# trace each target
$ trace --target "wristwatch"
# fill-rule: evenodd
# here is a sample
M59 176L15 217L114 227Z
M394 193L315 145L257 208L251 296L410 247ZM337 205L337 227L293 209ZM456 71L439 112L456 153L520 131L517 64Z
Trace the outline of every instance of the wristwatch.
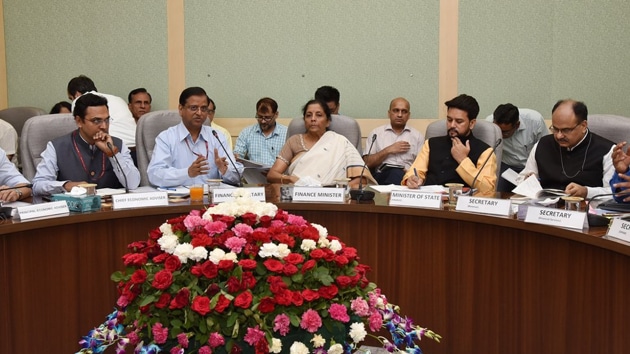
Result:
M14 192L15 190L18 195L18 200L20 200L22 198L23 194L20 190L19 188L15 188L14 190Z

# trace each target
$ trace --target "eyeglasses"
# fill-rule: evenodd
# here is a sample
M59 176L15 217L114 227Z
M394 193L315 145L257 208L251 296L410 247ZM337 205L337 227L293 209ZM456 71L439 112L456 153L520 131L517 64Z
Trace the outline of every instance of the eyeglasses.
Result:
M560 133L563 135L567 135L569 134L581 124L579 123L574 126L575 127L570 128L566 128L560 129L557 128L552 125L549 128L549 129L554 135Z
M270 121L275 117L273 116L258 116L257 114L256 119L257 119L261 121Z
M88 119L84 119L87 121L95 125L99 126L104 123L107 124L109 124L112 120L112 118L110 117L105 119L98 118L90 120Z
M193 105L195 106L185 106L185 108L189 110L192 114L193 113L199 110L203 113L209 113L211 114L215 112L215 110L211 109L210 110L208 106L199 106Z

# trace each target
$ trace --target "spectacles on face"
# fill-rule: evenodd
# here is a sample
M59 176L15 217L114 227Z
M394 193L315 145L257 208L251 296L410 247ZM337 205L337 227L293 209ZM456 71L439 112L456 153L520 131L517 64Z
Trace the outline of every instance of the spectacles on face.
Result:
M275 117L273 116L261 116L257 115L256 118L257 120L262 121L270 121Z
M552 125L549 128L550 131L555 135L559 133L560 133L565 136L570 134L581 124L579 123L574 126L575 127L570 128L566 128L560 129L557 128Z
M95 125L99 126L104 123L107 124L109 124L112 120L112 118L110 116L109 118L103 119L99 118L91 119L84 119L87 121Z
M185 106L186 110L187 109L192 113L194 113L198 111L199 110L203 113L207 113L211 114L215 112L213 109L209 109L209 107L207 106L198 106L194 105L192 106Z

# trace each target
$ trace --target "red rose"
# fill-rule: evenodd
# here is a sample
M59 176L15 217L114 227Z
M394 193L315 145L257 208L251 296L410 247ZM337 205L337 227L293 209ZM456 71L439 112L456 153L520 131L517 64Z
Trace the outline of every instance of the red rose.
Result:
M128 253L123 256L123 261L126 266L140 266L145 265L148 259L147 255L143 253Z
M276 294L280 292L288 287L284 282L281 277L277 276L269 276L267 279L268 284L269 282L271 293Z
M335 253L331 250L327 248L323 250L325 254L324 259L329 262L332 262L335 258Z
M218 274L218 267L214 263L210 261L205 261L201 266L201 271L204 276L209 279L211 279L215 278Z
M270 271L277 273L282 271L283 269L283 263L276 259L267 259L267 260L263 262L263 265Z
M213 241L211 237L207 234L205 230L192 230L194 231L190 232L192 238L191 241L191 245L194 247L206 247L211 245Z
M296 265L301 263L304 262L304 257L302 254L296 253L291 253L284 259L286 263L288 263Z
M275 300L278 305L287 306L291 305L292 301L292 293L289 289L285 289L278 292L279 293L274 293L275 296Z
M171 298L170 294L166 293L162 293L160 297L155 303L155 307L161 309L166 307L169 303L171 299Z
M210 312L210 301L208 297L202 296L196 296L193 300L193 301L191 306L192 310L198 313L203 316Z
M321 295L320 296L326 299L330 299L334 298L337 295L338 291L338 287L333 284L334 285L326 286L322 286L317 292Z
M156 241L163 236L162 232L158 229L160 228L158 228L151 230L149 233L149 238Z
M316 291L309 289L307 289L302 291L302 297L308 302L316 300L319 298L319 293Z
M241 281L243 290L248 289L253 289L255 286L257 282L256 278L254 277L253 273L249 272L244 272L242 276L242 280Z
M274 238L281 243L287 244L290 247L288 248L293 248L295 245L295 239L288 234L284 233L277 235Z
M292 294L291 302L296 306L300 306L302 305L304 300L302 296L300 291L293 291Z
M319 239L319 231L315 228L313 226L309 226L303 230L300 236L304 239L309 239L317 242Z
M170 254L166 253L161 253L153 257L153 262L156 263L163 263L165 260L166 259L171 256Z
M243 259L245 260L241 260L237 263L245 270L252 270L256 268L257 264L257 263L255 260L251 259Z
M257 220L257 215L249 212L245 213L246 214L241 215L241 220L246 224L250 226L254 226L256 224Z
M189 300L190 292L188 288L182 288L175 296L171 302L170 301L169 309L173 310L174 309L179 309L184 307L189 304Z
M291 264L285 264L282 271L284 275L290 276L297 273L298 272L298 268L295 265Z
M272 298L266 297L265 297L260 300L260 302L258 306L258 310L262 313L270 313L274 311L275 309L275 302Z
M271 237L269 233L260 231L255 229L251 235L253 241L261 243L267 243L271 241Z
M348 276L342 275L340 276L338 276L335 280L336 284L343 288L347 287L353 283L352 278Z
M340 266L343 266L348 264L349 262L348 258L343 255L336 255L334 258L335 263Z
M358 254L356 248L352 247L345 247L341 250L342 252L342 254L348 258L350 260L352 260L356 258Z
M259 221L262 227L268 228L271 224L272 218L269 216L265 215L260 217Z
M169 271L173 272L180 268L181 264L179 257L172 255L165 260L164 264L164 268Z
M324 258L325 256L326 255L324 250L320 248L318 248L311 251L310 256L311 258L316 260Z
M171 284L173 279L172 274L172 273L166 270L161 270L155 274L152 284L153 287L160 290L164 290L168 288Z
M219 270L227 272L231 271L234 267L235 263L231 260L220 260L218 266Z
M267 341L266 337L263 336L261 340L257 341L255 344L255 354L265 354L269 353L269 345Z
M234 277L230 277L226 283L226 284L228 291L230 294L238 292L240 289L241 291L241 282L238 278Z
M132 275L130 281L134 284L141 284L146 280L147 276L147 274L145 270L143 269L137 269Z
M250 291L246 291L241 293L234 298L234 305L237 307L245 309L249 308L253 299L252 293Z
M227 298L222 294L220 294L217 303L214 308L215 311L219 313L223 313L223 312L230 304L230 300Z
M302 265L301 272L304 273L311 269L313 269L316 265L316 261L312 259L307 261Z

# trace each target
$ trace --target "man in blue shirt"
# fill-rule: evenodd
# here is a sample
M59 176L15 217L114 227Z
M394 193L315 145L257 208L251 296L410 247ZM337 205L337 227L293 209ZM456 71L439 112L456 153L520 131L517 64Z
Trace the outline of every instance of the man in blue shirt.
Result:
M210 99L202 87L191 87L184 90L179 97L179 113L182 118L181 123L166 130L158 135L152 157L147 172L150 183L156 186L168 187L197 184L205 184L208 179L216 179L221 178L224 182L236 185L240 183L241 164L237 162L233 165L230 160L235 161L232 151L224 135L203 123L208 119Z
M237 139L234 154L238 158L246 159L260 164L270 166L274 164L277 155L285 143L287 131L287 127L276 122L278 115L278 103L270 97L266 97L259 100L256 105L256 118L259 124L250 125L242 130Z

